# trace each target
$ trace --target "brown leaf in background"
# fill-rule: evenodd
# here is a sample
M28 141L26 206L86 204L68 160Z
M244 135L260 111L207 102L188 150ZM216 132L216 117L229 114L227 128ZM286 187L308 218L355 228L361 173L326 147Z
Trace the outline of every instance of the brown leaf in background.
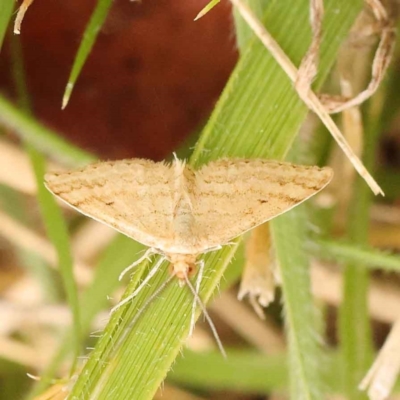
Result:
M113 4L110 14L78 81L67 110L61 111L61 99L74 58L84 30L95 4L93 0L82 2L75 0L60 3L49 0L42 0L33 4L24 18L21 36L28 87L35 114L40 120L63 134L76 144L105 158L142 157L162 159L205 121L220 93L236 60L235 41L228 5L220 5L208 16L197 22L192 21L205 2L174 2L170 0L138 2L119 0ZM0 90L11 96L15 95L11 76L10 45L9 39L0 62Z

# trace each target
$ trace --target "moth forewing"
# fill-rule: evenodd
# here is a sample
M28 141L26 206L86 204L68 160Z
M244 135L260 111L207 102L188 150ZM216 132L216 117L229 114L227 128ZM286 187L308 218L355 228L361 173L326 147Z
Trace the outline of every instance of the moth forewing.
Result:
M276 161L257 159L253 160L239 159L224 159L211 162L200 169L196 175L196 194L197 200L194 206L194 212L199 231L203 232L202 239L209 248L226 243L259 225L291 209L316 194L328 184L332 178L333 174L332 170L327 167L323 168L297 165Z

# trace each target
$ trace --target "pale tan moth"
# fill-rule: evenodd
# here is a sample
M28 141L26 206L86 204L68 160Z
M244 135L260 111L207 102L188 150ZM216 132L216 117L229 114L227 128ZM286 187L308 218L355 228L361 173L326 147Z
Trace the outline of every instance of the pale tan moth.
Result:
M204 313L205 309L198 295L204 263L196 261L200 255L220 248L245 232L289 210L314 195L329 183L334 172L328 167L302 166L283 162L260 159L221 159L212 161L196 170L177 158L171 164L140 159L100 162L71 172L50 173L45 176L46 187L54 194L81 213L105 224L149 247L146 254L123 271L120 278L153 253L163 255L134 292L114 307L112 311L132 300L156 273L165 258L171 263L171 271L181 285L187 284L195 296L194 309L198 303ZM195 287L191 283L189 277L195 274L197 262L200 266ZM194 311L191 326L191 333L194 325ZM215 329L205 313L214 333Z

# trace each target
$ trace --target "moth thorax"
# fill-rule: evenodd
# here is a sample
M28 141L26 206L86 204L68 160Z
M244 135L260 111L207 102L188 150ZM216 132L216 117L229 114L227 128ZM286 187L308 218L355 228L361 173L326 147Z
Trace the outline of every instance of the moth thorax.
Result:
M181 286L185 284L185 275L190 278L196 271L196 261L197 255L187 254L169 254L168 257L170 261L170 272L176 276L179 281Z

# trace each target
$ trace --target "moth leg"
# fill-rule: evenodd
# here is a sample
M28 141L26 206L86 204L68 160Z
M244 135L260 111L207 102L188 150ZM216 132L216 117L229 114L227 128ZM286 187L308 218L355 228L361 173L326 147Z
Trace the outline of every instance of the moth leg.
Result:
M216 251L222 249L223 246L222 245L219 245L212 247L204 251L203 254L206 254L207 253Z
M144 261L145 259L150 260L150 256L154 254L157 254L158 252L156 249L151 247L152 248L148 248L147 250L142 257L141 257L136 261L123 270L119 276L119 280L121 281L124 276L132 269Z
M165 257L161 257L155 265L150 271L146 277L142 282L136 289L134 292L124 299L111 309L111 314L115 312L117 309L131 301L142 289L142 288L146 286L149 281L156 273L160 268L162 264L165 259Z
M195 290L198 296L199 296L199 292L204 270L205 263L203 259L198 262L199 266L200 265L198 273L197 280L196 278ZM195 317L197 301L195 295L193 299L191 318L189 334L189 336L192 336L194 330L195 324Z
M196 301L204 315L204 316L208 323L215 339L218 347L220 351L224 358L227 358L223 345L217 331L215 326L211 319L211 318L206 309L205 305L202 301L195 289L190 281L186 272L187 271L183 271L185 281L187 286L192 293L195 298Z

